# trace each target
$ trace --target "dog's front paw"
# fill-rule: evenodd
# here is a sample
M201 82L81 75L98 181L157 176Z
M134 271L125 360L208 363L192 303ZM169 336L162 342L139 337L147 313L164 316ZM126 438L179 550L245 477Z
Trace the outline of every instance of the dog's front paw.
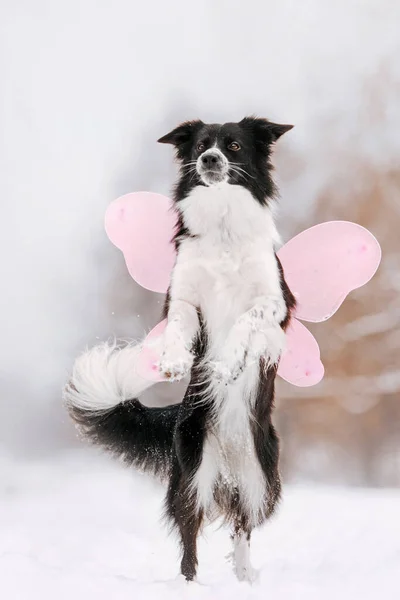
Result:
M179 381L189 373L192 366L194 357L184 344L177 342L171 346L165 347L158 365L159 372L167 379L170 381Z
M212 371L217 381L226 385L233 383L237 380L246 368L246 363L247 351L243 345L238 347L227 347L223 353L220 359L213 362L211 364Z
M264 329L253 334L249 350L249 360L252 361L258 360L263 356L267 367L277 365L286 345L286 337L284 332L278 324Z

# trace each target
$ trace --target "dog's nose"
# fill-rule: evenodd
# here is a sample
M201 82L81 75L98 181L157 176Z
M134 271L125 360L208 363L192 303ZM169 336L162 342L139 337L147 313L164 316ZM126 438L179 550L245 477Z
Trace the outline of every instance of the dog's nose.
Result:
M202 156L201 161L203 166L207 168L213 168L217 166L220 161L220 158L218 154L209 152L211 153L206 153Z

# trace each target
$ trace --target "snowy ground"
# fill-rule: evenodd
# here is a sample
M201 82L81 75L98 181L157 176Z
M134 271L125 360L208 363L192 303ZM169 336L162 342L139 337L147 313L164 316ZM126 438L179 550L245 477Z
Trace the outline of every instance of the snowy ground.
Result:
M113 463L79 454L54 463L22 465L1 464L0 529L0 567L1 597L7 600L84 600L210 599L288 599L292 600L369 599L383 598L387 600L400 598L400 491L348 490L333 488L285 487L285 498L278 515L273 522L254 536L252 561L260 570L259 582L252 587L236 581L226 556L231 548L227 531L207 531L200 544L200 567L198 583L188 585L176 576L178 567L176 545L159 523L162 490L145 477L136 475Z

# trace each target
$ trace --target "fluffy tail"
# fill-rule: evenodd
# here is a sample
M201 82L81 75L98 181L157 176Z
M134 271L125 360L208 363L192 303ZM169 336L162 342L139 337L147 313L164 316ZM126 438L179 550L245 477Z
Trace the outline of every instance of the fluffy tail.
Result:
M180 405L173 405L161 408L149 408L140 403L137 396L154 384L143 379L136 373L135 366L141 345L131 345L121 346L104 343L91 349L80 356L75 362L71 378L64 390L64 398L71 417L77 424L82 434L92 442L102 446L108 451L140 469L162 477L166 476L170 469L174 430Z

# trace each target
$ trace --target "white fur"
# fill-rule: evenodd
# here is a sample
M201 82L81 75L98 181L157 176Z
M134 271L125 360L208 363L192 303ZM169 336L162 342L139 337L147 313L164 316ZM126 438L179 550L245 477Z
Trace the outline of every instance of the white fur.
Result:
M74 364L71 378L64 391L64 398L66 403L77 408L90 411L100 411L107 410L128 399L135 398L154 383L143 379L135 371L135 363L142 346L138 344L128 344L122 347L115 344L103 343L88 350L79 356Z
M209 353L206 360L210 367L209 387L213 397L216 420L215 430L209 432L203 450L203 459L191 485L197 494L198 504L208 512L212 510L212 492L216 478L220 476L228 478L240 488L251 521L256 526L259 512L264 503L266 484L261 468L256 458L250 428L250 409L258 382L258 362L261 355L265 356L267 363L274 364L278 361L284 346L285 337L279 325L287 313L282 293L278 268L274 252L279 240L271 212L257 203L248 191L239 186L223 183L208 187L197 186L179 205L186 225L194 236L182 242L171 282L171 301L181 300L191 306L199 306L209 334ZM193 339L192 328L187 337Z
M171 283L171 301L181 300L191 306L199 306L210 334L210 353L208 360L217 363L217 370L227 368L232 375L236 375L235 370L242 365L246 353L250 349L250 361L255 362L264 351L270 363L277 363L284 344L284 335L279 326L286 313L286 307L281 290L279 273L274 251L279 239L270 211L256 202L248 191L241 187L225 183L209 187L197 187L180 204L185 223L194 237L184 240L181 245ZM192 327L187 337L193 339Z
M233 544L234 544L233 557L235 573L240 581L247 581L252 583L257 579L258 573L252 566L250 562L250 544L245 534L241 534L234 537Z

